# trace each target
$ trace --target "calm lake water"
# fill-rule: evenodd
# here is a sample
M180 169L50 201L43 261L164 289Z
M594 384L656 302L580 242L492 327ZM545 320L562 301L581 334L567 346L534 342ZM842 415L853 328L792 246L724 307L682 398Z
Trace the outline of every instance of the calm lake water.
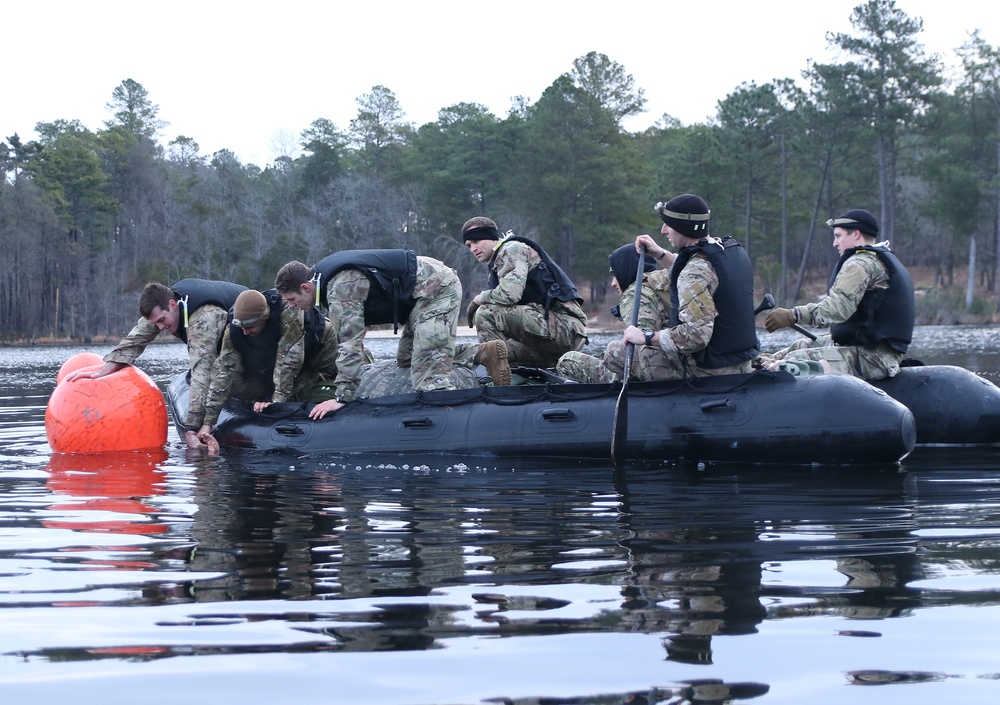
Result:
M717 703L995 703L1000 693L1000 448L919 448L897 468L639 467L615 483L608 459L568 464L428 458L338 460L255 453L210 457L184 450L172 428L163 452L104 456L53 454L46 443L43 412L61 362L86 349L103 355L110 348L0 348L0 692L4 703L249 703L508 704ZM998 382L997 328L919 328L913 354L929 363L960 364ZM162 384L186 364L179 344L149 348L141 366ZM771 351L793 339L762 334ZM393 355L392 341L374 344L377 357Z

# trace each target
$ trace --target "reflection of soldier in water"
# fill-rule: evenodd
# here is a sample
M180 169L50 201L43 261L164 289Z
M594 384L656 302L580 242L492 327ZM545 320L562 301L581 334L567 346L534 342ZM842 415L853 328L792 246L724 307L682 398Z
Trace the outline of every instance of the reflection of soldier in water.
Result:
M198 473L195 496L198 508L191 534L199 544L190 568L193 572L218 573L219 577L197 582L193 597L200 602L225 602L239 600L305 600L318 597L359 598L414 597L429 596L435 587L465 570L461 544L437 546L422 544L413 525L384 530L379 504L387 505L375 483L362 481L368 492L344 490L343 479L335 470L315 468L299 473L278 473L268 456L248 457L247 463L260 462L260 468L243 464L241 455L218 459ZM349 627L316 627L316 631L335 639L327 648L356 651L430 649L436 638L428 634L452 625L452 612L432 605L400 602L361 613L350 613ZM428 518L422 522L430 536L461 533L456 526L437 526ZM392 515L412 513L413 509L402 505ZM394 496L401 505L407 502L406 492ZM461 521L461 512L455 512L454 525Z
M751 524L739 526L721 524L676 528L665 526L644 528L647 523L644 517L638 520L643 526L628 543L634 577L622 590L626 622L643 632L662 631L671 633L664 641L669 660L687 663L711 663L711 636L718 634L752 634L767 614L761 603L761 561L756 557L740 554L756 540L756 528Z
M500 637L609 631L663 635L667 660L687 664L711 664L714 636L753 635L763 620L825 613L845 618L896 615L907 605L907 583L920 573L909 534L911 521L894 479L887 492L848 476L849 489L837 494L835 481L804 489L797 474L794 489L782 494L780 482L699 479L639 480L621 490L618 517L583 513L599 496L605 506L609 484L576 473L572 490L543 473L518 475L516 488L498 492L497 476L403 473L382 477L373 469L340 471L306 459L292 471L265 456L233 455L198 469L195 498L199 507L191 533L199 544L191 569L220 576L196 583L195 600L328 599L329 610L315 627L305 623L295 629L317 632L317 649L371 651L433 648L443 638L467 637L483 629ZM576 619L557 612L566 604L557 583L567 579L573 582L621 582L623 601L594 618ZM781 577L804 561L837 561L845 580L840 588L813 588ZM562 579L558 566L585 541L609 557L626 559L626 568L601 566ZM493 584L470 594L476 604L445 605L429 599L435 589L469 585L470 581ZM706 694L735 686L704 681L690 695L689 702L711 702ZM380 598L369 607L338 612L354 598ZM539 586L531 595L507 588L531 584Z
M849 494L819 492L816 502L803 505L801 489L792 494L749 497L737 486L681 487L669 496L634 496L624 489L630 538L625 544L629 554L630 577L622 589L624 622L645 633L662 631L670 633L663 639L668 660L686 663L712 663L712 636L753 634L764 619L828 613L846 618L866 619L897 616L914 603L906 584L922 576L913 538L910 513L902 509L902 516L885 521L883 506L901 506L902 484L898 478L876 478L854 486ZM816 559L834 560L845 581L842 590L818 590L784 587L779 578L784 566ZM865 512L872 516L865 530ZM884 502L887 489L893 498ZM823 542L812 539L822 534Z

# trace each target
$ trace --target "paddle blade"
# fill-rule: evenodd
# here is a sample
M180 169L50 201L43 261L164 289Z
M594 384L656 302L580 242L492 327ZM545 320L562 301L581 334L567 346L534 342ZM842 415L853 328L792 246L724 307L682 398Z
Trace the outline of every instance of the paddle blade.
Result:
M611 458L614 469L618 470L619 458L627 443L628 414L627 409L627 386L623 385L618 398L613 426L612 437Z
M626 356L624 366L622 386L616 404L612 430L611 458L613 467L617 471L620 457L623 453L627 443L628 423L628 380L631 370L634 346L631 342L626 345Z

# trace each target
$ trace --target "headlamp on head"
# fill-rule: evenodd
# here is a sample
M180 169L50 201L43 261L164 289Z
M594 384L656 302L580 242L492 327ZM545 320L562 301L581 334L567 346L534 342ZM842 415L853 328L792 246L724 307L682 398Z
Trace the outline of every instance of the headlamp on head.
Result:
M269 312L265 310L265 312L255 317L247 319L243 319L233 318L233 324L244 329L252 326L258 323L265 318L266 318Z
M658 213L661 217L666 216L674 219L698 222L703 221L708 221L711 214L709 210L707 213L682 213L669 210L666 202L657 202L654 206L654 211Z

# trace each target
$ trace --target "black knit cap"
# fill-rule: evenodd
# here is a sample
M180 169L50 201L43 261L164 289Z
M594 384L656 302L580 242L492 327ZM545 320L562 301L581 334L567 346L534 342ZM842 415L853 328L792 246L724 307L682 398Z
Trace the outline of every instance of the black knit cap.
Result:
M847 229L856 229L869 236L878 238L879 232L879 228L877 220L869 211L862 209L852 209L837 218L828 220L826 224L832 228L841 227Z
M663 222L682 234L693 239L699 239L709 235L708 228L710 216L710 211L704 199L694 194L681 194L665 202L659 202L653 208L660 216Z
M617 248L608 256L610 269L621 290L625 291L628 287L634 285L638 273L639 255L634 243ZM650 272L656 269L656 262L650 255L643 255L643 272Z

